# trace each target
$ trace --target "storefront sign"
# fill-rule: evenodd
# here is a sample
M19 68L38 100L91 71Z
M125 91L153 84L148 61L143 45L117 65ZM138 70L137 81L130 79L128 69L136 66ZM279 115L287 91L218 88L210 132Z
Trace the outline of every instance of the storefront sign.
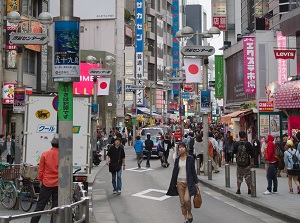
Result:
M18 0L7 0L6 4L7 6L7 13L12 12L10 11L15 11L19 12L20 8L20 1ZM3 5L3 2L2 3Z
M176 36L177 31L179 31L179 0L173 0L172 7L172 20L173 24L172 25L173 45L172 49L173 63L173 71L172 76L175 77L176 77L176 69L179 69L180 66L179 59L180 54L179 49L179 42ZM174 95L179 95L180 84L173 84L172 91L172 95L174 98Z
M227 9L226 0L212 0L212 22L213 26L214 26L218 28L222 31L223 31L227 30Z
M247 94L255 94L256 92L256 58L255 43L256 45L255 37L251 36L245 36L247 37L243 37L243 43L244 63L244 92Z
M13 112L16 113L21 113L25 112L25 88L23 87L16 87L14 90L14 95Z
M270 112L274 111L274 102L272 101L259 101L259 112Z
M14 102L14 86L17 84L13 82L4 82L3 85L3 104L13 104Z
M223 55L215 55L215 97L218 98L224 98L224 70L223 61L224 63Z
M192 92L194 89L194 83L184 83L183 85L184 91L188 92Z
M276 59L295 59L296 51L297 50L274 50L274 54Z

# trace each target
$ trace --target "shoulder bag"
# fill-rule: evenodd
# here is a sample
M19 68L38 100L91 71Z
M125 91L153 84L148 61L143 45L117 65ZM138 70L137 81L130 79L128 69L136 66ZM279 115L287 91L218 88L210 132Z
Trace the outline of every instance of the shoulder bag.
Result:
M196 195L195 195L193 200L194 208L200 208L202 204L202 198L201 196L199 187L196 187L197 192Z

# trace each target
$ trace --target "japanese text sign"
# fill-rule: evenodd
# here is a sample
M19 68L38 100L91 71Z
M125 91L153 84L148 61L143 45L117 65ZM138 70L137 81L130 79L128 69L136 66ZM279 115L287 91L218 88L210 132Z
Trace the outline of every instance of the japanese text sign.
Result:
M256 56L255 46L256 42L255 41L255 37L251 36L245 36L247 37L243 37L243 44L244 64L244 92L247 94L255 94L256 92Z

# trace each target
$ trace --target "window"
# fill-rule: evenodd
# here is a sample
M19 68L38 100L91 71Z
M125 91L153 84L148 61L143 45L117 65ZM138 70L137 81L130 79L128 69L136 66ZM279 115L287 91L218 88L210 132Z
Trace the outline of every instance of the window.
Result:
M35 62L37 58L37 53L35 51L29 50L24 50L23 55L23 69L24 73L26 73L34 75L36 74L36 64Z

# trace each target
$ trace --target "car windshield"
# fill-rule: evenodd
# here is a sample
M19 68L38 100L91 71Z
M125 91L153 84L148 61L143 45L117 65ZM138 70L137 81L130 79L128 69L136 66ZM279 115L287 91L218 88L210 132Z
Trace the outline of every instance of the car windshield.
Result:
M141 134L143 136L147 136L145 135L150 134L151 136L155 136L159 134L163 134L162 129L154 128L149 129L151 128L147 129L142 129Z

